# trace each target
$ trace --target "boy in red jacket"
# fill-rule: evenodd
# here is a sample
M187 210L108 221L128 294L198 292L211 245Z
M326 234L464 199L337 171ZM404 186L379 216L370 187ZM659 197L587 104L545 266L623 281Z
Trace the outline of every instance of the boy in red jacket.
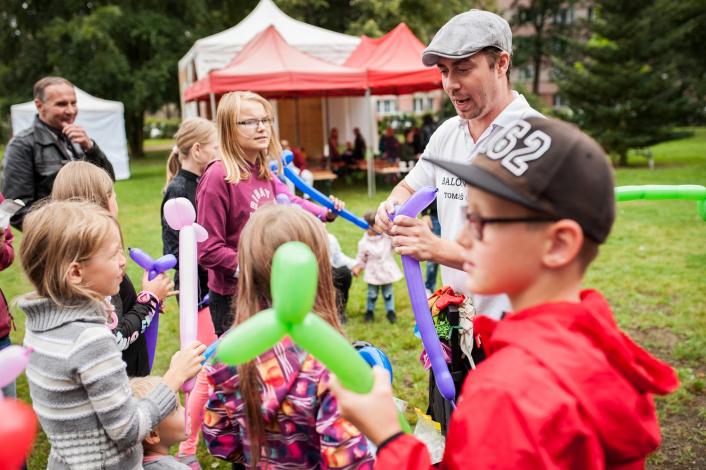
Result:
M643 468L647 455L659 447L660 435L652 394L667 394L679 386L674 371L639 347L618 328L606 300L596 291L580 289L585 272L610 232L615 214L613 175L606 156L597 143L570 124L548 119L519 120L491 138L484 150L468 165L435 160L438 170L448 172L468 183L468 222L459 238L469 290L484 295L508 293L514 311L499 322L481 316L474 324L489 358L467 377L449 428L442 469L476 468L565 469ZM400 431L390 385L383 371L377 370L372 393L360 396L344 389L337 382L331 385L343 414L378 446L376 468L412 469L431 468L425 445Z

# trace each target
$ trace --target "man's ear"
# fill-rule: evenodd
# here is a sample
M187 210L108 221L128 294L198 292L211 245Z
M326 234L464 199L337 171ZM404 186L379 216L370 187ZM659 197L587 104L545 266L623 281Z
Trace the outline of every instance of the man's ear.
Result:
M160 438L159 434L157 430L152 430L147 436L144 440L147 443L151 445L156 445L160 443Z
M499 58L497 61L498 73L500 77L505 76L510 65L510 61L511 59L509 54L505 51L502 51Z
M69 267L67 275L69 283L76 285L81 283L83 279L82 278L82 267L80 263L76 262L72 262Z
M38 98L35 98L34 101L35 106L38 112L40 112L44 105L43 101Z
M551 224L547 230L547 242L545 251L542 257L542 263L547 267L551 269L556 269L565 267L576 259L580 252L584 242L584 237L583 232L580 226L576 221L568 219L562 219Z

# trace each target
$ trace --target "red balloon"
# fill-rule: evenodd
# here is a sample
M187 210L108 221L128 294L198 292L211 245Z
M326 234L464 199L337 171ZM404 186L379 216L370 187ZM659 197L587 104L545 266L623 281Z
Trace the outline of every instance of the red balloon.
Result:
M35 414L29 405L14 399L8 398L0 400L0 470L17 470L23 465L31 449L37 430L37 422Z

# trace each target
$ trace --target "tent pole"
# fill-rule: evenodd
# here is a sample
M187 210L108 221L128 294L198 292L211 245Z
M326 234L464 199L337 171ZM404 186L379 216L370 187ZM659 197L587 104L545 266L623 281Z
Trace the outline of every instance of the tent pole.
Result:
M216 116L216 107L215 94L211 93L209 94L210 102L211 116L211 120L215 122Z
M330 124L330 119L329 96L324 96L325 104L325 122L324 141L325 139L324 150L327 170L331 170L331 150L329 147Z
M294 102L295 120L296 138L297 146L302 147L300 127L300 109L299 111L300 102L299 97L295 97Z
M374 151L373 151L375 144L374 142L376 134L375 129L376 125L373 112L373 102L370 88L368 88L365 93L367 104L367 114L369 125L370 136L366 151L367 163L368 196L371 197L375 195L376 191L375 183L374 158Z

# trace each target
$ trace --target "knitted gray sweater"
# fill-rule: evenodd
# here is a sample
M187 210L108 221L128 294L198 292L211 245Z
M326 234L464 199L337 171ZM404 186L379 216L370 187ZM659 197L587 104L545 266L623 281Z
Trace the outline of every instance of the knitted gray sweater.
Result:
M148 396L139 401L132 397L120 351L112 334L106 324L106 316L99 302L91 302L78 306L60 306L48 299L26 297L19 300L19 307L26 312L26 325L25 346L34 348L26 373L33 407L52 446L47 469L141 469L143 453L141 443L151 429L176 408L175 393L161 382Z

